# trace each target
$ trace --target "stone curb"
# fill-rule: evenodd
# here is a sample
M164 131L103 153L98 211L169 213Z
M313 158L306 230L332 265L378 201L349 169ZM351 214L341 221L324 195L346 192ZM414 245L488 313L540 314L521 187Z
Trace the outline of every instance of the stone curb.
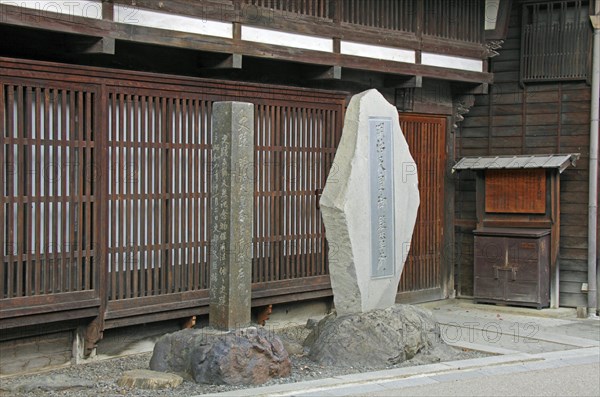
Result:
M249 396L284 395L299 391L306 392L327 389L344 386L360 385L369 382L387 381L418 376L424 376L459 371L464 371L485 366L502 365L542 360L525 353L519 353L510 355L486 357L468 360L449 361L449 362L416 366L346 375L324 379L247 389L237 390L221 393L201 395L202 397L211 396L237 396L242 397Z
M533 370L570 364L578 362L595 362L600 359L597 347L587 347L578 349L534 354L518 353L464 360L370 372L347 375L317 380L231 391L222 393L208 394L195 397L219 396L223 397L234 396L239 397L262 396L288 396L296 394L312 394L316 395L337 389L357 387L369 384L369 385L384 384L389 382L433 377L458 379L489 375L495 370L510 372L526 370Z

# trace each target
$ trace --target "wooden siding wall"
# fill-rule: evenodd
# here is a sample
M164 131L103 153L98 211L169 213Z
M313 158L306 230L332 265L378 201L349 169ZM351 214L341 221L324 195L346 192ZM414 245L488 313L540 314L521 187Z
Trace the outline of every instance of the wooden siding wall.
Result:
M484 155L507 155L578 152L582 155L576 167L567 169L561 176L561 224L559 256L560 265L560 304L564 306L586 305L587 294L581 292L581 283L587 282L587 214L589 143L590 88L585 81L575 82L555 82L540 84L528 84L522 89L519 84L519 72L521 36L520 5L517 1L512 10L508 36L498 56L491 60L491 68L496 78L489 95L477 95L475 105L466 116L457 134L457 150L456 157ZM456 178L455 275L458 293L468 296L473 295L473 229L476 221L474 174L462 171Z

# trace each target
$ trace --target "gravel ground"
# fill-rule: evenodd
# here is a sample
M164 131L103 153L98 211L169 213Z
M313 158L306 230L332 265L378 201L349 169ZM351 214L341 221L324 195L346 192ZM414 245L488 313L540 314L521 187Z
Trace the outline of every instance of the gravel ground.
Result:
M200 394L221 392L245 388L238 386L221 386L197 384L192 381L186 380L182 385L175 389L155 390L144 390L119 387L115 382L124 371L135 369L149 369L149 363L152 353L143 353L119 358L115 358L71 366L38 374L16 376L0 379L0 396L30 397L37 396L59 396L64 397L97 396L101 397L116 396L145 396L149 397L166 396L184 397ZM426 364L443 361L457 360L488 356L484 352L466 351L444 346L428 352L421 353L412 359L398 365L375 368L367 368L359 366L353 368L323 367L313 362L303 355L291 355L292 365L292 375L287 378L272 380L262 386L303 381L377 370ZM89 384L82 387L65 390L35 390L24 392L22 388L48 378L50 376L67 377L77 379ZM303 341L310 331L303 327L295 327L276 331L281 337L296 343Z

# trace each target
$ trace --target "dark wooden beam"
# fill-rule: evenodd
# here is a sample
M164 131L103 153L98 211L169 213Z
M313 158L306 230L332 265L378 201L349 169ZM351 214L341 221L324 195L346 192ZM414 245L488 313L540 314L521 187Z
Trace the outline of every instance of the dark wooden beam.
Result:
M460 95L469 94L475 95L488 94L489 92L489 83L482 83L480 84L453 84L452 89L454 94L462 94Z
M384 86L388 88L422 88L423 77L419 75L417 76L389 76L384 79Z

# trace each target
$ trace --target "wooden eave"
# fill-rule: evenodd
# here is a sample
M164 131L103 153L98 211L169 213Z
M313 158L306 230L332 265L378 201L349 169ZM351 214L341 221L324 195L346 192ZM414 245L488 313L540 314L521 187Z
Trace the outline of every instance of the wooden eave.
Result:
M492 73L467 71L417 64L390 61L303 49L265 44L245 42L237 38L232 39L160 29L115 22L105 19L92 19L75 16L46 13L41 14L36 10L7 5L3 5L2 24L67 33L92 37L105 38L225 54L239 54L245 56L275 59L310 64L331 66L400 75L417 75L429 78L472 83L493 83ZM468 56L483 60L483 47L475 44L452 44L437 38L427 37L417 40L406 34L400 33L388 36L373 31L370 35L367 30L356 37L349 33L352 29L344 29L344 39L361 41L367 44L382 45L393 44L408 49L431 51L445 55ZM294 20L293 22L279 22L277 26L269 26L292 32L303 33L309 26L313 28L322 26L310 34L331 34L333 28L325 23L309 23ZM150 2L140 2L139 6L150 7Z

